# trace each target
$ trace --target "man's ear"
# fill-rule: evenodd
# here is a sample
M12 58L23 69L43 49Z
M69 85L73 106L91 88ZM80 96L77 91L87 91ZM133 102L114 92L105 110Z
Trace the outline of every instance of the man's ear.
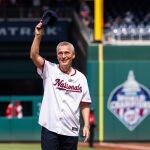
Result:
M76 55L74 52L73 59L75 59Z

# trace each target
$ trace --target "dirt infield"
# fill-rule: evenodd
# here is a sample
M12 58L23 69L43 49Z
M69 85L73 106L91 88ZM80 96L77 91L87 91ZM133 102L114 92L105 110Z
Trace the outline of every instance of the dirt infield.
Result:
M140 143L132 142L116 143L103 142L101 143L94 143L94 147L97 148L102 148L107 150L111 149L112 150L150 150L150 142L138 142ZM88 144L87 143L83 143L79 142L79 146L82 147L88 147Z

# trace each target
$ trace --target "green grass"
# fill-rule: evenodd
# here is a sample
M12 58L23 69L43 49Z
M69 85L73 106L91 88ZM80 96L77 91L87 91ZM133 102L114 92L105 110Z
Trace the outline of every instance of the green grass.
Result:
M1 142L0 146L0 150L41 150L40 145L41 144L32 144L28 143L30 144L15 143L6 143L2 144Z
M31 143L33 144L29 143L0 143L0 150L41 150L40 144L34 143L35 144ZM96 149L89 148L85 147L87 148L78 148L78 150L104 150L102 149L98 149L94 148Z

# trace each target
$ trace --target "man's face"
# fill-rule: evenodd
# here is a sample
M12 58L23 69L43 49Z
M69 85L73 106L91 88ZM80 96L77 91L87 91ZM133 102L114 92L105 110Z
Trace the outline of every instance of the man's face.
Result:
M64 45L60 47L59 48L57 52L57 58L60 65L60 67L66 67L71 66L72 62L72 61L75 57L75 54L71 49L69 45Z

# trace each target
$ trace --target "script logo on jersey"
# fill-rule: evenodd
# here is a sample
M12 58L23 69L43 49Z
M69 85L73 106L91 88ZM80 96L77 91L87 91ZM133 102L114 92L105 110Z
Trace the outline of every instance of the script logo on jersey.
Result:
M122 84L115 88L111 93L108 100L108 105L107 103L108 108L124 125L131 131L132 131L149 115L150 111L150 91L144 86L139 83L135 80L133 71L131 70L128 75L128 79Z
M54 84L52 85L56 86L57 89L62 90L74 92L82 92L82 86L81 88L80 84L76 85L72 85L67 83L68 82L64 82L64 80L58 79L56 79Z

